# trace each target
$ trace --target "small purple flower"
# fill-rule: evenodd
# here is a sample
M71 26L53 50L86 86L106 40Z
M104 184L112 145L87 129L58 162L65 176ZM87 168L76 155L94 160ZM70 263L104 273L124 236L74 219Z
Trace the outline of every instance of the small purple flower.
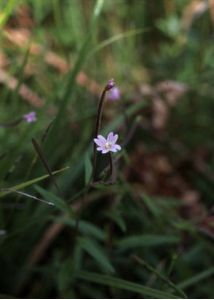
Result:
M114 79L110 79L112 80L109 80L105 88L107 92L109 90L110 90L115 86L115 82Z
M103 155L104 154L110 152L116 152L120 150L121 150L121 146L117 144L116 145L117 138L118 140L118 135L113 133L114 132L110 132L107 137L107 139L102 136L103 135L98 135L97 138L94 139L94 141L97 145L97 151L101 151Z
M34 112L29 112L28 114L24 114L23 117L23 118L27 123L31 123L36 121L37 120L36 113L37 112L32 111Z
M120 92L119 88L115 86L116 87L114 87L110 90L109 90L107 98L108 98L108 100L112 101L116 101L120 99Z

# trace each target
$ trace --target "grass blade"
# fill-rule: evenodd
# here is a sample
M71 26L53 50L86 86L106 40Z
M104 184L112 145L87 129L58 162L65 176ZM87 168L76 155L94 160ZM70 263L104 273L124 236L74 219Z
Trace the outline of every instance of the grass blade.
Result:
M134 235L136 236L132 236L122 239L118 242L118 246L121 250L125 250L140 247L148 247L164 245L169 244L175 244L179 242L179 238L175 236L159 235Z
M47 172L52 180L54 185L59 193L60 193L60 190L53 175L50 167L46 159L40 146L34 138L32 138L32 142L35 149L44 166L47 171Z
M154 268L147 263L147 262L135 255L132 255L133 260L134 260L138 263L143 266L149 271L153 273L158 277L164 282L172 288L179 294L180 294L182 298L187 298L183 291L179 288L172 282L170 281L171 280L160 273Z
M196 284L201 281L209 277L214 274L214 267L211 268L200 273L186 280L185 280L178 284L178 287L184 289L185 289L191 286Z
M96 273L81 271L80 271L76 273L75 274L77 278L85 280L91 282L117 288L134 292L141 295L148 296L154 298L161 299L159 298L166 299L174 299L178 298L173 294L162 291L144 286L143 285L132 282L118 278L115 278L111 276L98 274Z
M49 202L54 204L58 209L66 213L70 212L71 210L71 209L66 203L66 202L59 197L50 192L49 192L42 188L38 186L35 186L35 188L44 198L45 199Z
M83 237L85 238L79 238L79 242L81 247L90 255L95 259L100 267L104 270L109 273L113 273L115 272L114 268L111 263L110 263L108 258L101 247L100 246L96 241L89 238Z
M15 191L20 190L32 185L41 181L50 177L50 176L46 174L46 175L41 176L28 181L14 186L7 189L9 189ZM3 191L1 190L0 194L0 198L5 196L13 192L11 191ZM64 171L68 169L70 167L66 167L64 168L63 168L59 170L52 172L53 175L57 174Z

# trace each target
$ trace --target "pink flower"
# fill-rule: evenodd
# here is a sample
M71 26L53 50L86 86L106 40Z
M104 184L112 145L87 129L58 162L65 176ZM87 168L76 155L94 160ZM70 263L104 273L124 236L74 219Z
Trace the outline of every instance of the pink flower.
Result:
M120 150L121 150L121 146L117 144L116 145L117 138L118 140L118 135L113 133L114 132L110 132L107 137L107 139L102 136L103 135L98 135L97 138L94 139L94 141L98 147L97 146L97 151L101 151L103 155L109 152L116 152Z
M23 117L23 118L27 123L31 123L36 121L37 120L36 113L37 112L32 111L34 112L29 112L28 114L24 114Z
M115 82L114 79L110 79L107 84L105 88L106 90L106 91L110 90L115 86Z
M108 100L112 101L116 101L120 99L120 92L119 88L115 86L116 87L114 87L110 90L108 92L108 97L107 95Z

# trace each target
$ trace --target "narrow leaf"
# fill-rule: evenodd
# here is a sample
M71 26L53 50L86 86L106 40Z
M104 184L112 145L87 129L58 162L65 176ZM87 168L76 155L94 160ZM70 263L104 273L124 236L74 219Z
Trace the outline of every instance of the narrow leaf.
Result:
M213 275L214 273L214 267L211 267L211 268L200 273L192 277L187 279L188 280L185 280L178 284L178 287L184 289L185 289L190 286L194 285L203 280Z
M134 235L136 236L132 236L122 239L118 242L118 246L123 250L130 249L138 247L143 247L147 246L147 247L164 245L169 244L175 244L179 242L179 238L175 236L159 235Z
M137 283L132 282L118 278L115 278L111 276L105 275L89 272L81 271L77 271L79 272L75 273L76 277L87 281L96 283L117 288L134 292L141 295L148 296L154 298L161 299L159 298L166 299L173 299L180 298L173 294L159 290L147 287Z
M41 176L30 180L26 182L19 184L9 188L6 189L9 191L5 191L5 189L1 190L0 194L0 198L5 196L11 193L15 190L20 190L32 185L41 181L49 177L51 177L50 176L46 174L46 175ZM68 169L70 167L66 167L59 170L52 172L53 175L57 174L64 171Z
M104 241L105 239L105 233L99 228L93 224L85 221L79 221L78 229L82 234L87 235L93 236L95 238L101 241ZM76 224L76 220L68 218L56 218L55 221L60 222L69 226L73 228L75 228Z
M113 273L115 271L109 260L106 255L104 251L99 244L95 241L89 238L85 238L87 237L83 238L79 238L79 242L81 247L90 255L95 259L100 267L107 272Z
M57 184L50 167L44 155L40 145L39 145L37 141L33 138L32 141L34 147L45 168L47 171L53 182L53 183L58 191L60 192L60 190Z
M35 188L43 197L45 199L49 202L53 203L58 209L66 213L70 212L71 210L71 209L66 203L63 199L44 189L38 186L35 186Z

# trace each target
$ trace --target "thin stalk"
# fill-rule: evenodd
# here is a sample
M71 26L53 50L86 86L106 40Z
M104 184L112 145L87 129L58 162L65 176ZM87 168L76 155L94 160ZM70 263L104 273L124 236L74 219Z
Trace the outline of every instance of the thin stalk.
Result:
M115 86L114 80L113 79L109 81L105 87L101 95L99 102L97 114L95 130L94 138L97 138L98 135L101 127L101 122L103 110L103 108L106 92ZM97 155L96 146L94 142L93 155L93 170L92 179L95 180L96 165L97 161Z
M111 153L109 151L109 160L110 170L110 174L109 175L111 181L113 174L113 161Z
M96 138L99 132L101 126L101 122L103 107L106 91L106 89L104 89L101 95L98 108L97 116L96 120L96 124L94 138ZM93 155L93 179L95 180L96 165L97 161L97 155L96 146L94 142Z

